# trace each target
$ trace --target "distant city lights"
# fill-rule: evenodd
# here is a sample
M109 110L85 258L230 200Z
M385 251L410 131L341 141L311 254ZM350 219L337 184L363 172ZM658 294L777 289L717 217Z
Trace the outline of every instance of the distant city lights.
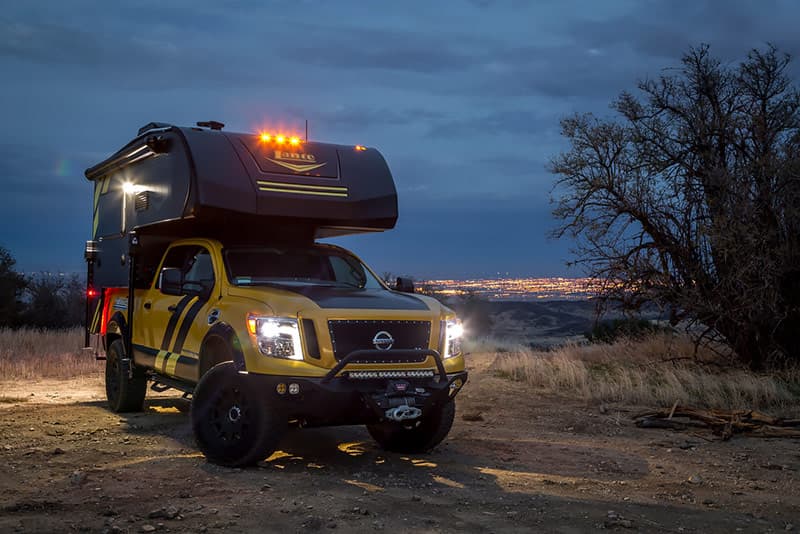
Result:
M462 295L472 293L491 300L582 300L592 298L598 292L599 284L588 278L493 278L460 280L450 279L421 281L421 286L444 295Z

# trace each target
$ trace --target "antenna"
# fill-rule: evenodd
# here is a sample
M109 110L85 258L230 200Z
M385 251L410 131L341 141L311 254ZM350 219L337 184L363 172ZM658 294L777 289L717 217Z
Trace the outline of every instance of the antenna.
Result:
M305 123L305 142L308 142L308 121L306 118Z

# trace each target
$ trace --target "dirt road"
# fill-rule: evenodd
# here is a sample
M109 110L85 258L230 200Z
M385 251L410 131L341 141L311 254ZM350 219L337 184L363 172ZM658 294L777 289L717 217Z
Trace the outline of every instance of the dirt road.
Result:
M188 403L175 394L150 395L145 413L119 416L105 409L100 380L0 385L0 532L27 531L55 532L78 531L136 532L343 531L583 532L598 529L688 532L762 532L800 529L799 442L742 437L726 442L712 442L694 435L634 428L629 418L634 408L588 406L565 399L532 396L523 385L492 376L489 355L475 355L470 358L471 380L460 397L456 425L447 441L429 455L409 456L386 453L376 447L362 427L292 430L279 452L256 468L242 470L218 468L205 462L194 447L188 420Z

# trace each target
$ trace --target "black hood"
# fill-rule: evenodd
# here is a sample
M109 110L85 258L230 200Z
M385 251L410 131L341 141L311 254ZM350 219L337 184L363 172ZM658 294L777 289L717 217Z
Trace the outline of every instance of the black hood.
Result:
M277 282L263 283L263 285L303 295L313 301L322 308L357 309L408 310L426 310L430 309L423 300L413 295L384 289L369 289L347 288L331 286L282 284Z

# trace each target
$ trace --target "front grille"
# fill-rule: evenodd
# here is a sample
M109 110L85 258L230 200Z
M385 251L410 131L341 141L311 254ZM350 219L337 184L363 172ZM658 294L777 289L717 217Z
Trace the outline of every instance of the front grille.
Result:
M380 332L389 333L393 341L390 349L427 349L429 345L431 332L431 323L426 321L374 320L329 320L328 324L334 352L335 358L340 360L355 350L375 350L376 346L373 341ZM428 356L422 356L400 359L396 363L418 363L424 361ZM384 342L382 346L386 346L386 335L379 336ZM371 363L363 360L359 361L365 363Z

